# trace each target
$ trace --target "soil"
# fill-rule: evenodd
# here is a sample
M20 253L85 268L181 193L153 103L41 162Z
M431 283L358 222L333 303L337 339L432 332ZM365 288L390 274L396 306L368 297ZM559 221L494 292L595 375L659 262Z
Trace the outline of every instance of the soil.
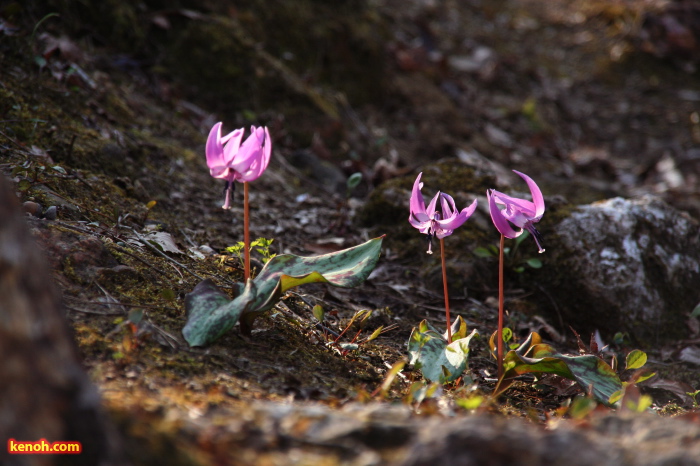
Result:
M237 414L248 413L255 402L277 402L294 406L321 405L335 409L376 400L388 409L404 401L415 416L470 416L456 401L493 392L496 366L486 343L496 324L495 289L459 287L451 293L452 311L481 333L470 348L469 373L422 403L405 400L420 372L405 368L387 391L378 390L394 364L407 357L406 343L412 329L424 318L437 327L445 326L441 282L424 279L438 262L426 262L420 234L371 215L372 192L383 183L410 187L417 172L437 162L466 166L475 185L510 182L503 167L537 175L546 198L562 203L587 203L617 195L629 197L651 193L700 219L700 146L699 9L683 2L603 0L589 1L353 1L332 12L321 2L298 0L274 13L257 1L244 8L229 2L179 2L168 10L146 1L141 8L106 6L96 1L77 11L66 2L15 2L0 9L0 155L0 171L13 180L34 236L48 257L86 368L132 451L131 460L146 464L155 458L198 463L227 462L222 445L248 439L216 430ZM273 141L273 160L263 176L250 184L252 236L273 239L272 252L311 255L339 250L387 234L384 255L368 282L352 290L311 284L287 292L276 307L259 318L250 337L236 328L207 348L190 348L182 337L185 295L206 277L226 291L244 276L239 258L225 250L242 240L242 193L236 192L231 211L221 210L223 184L208 175L203 146L210 127L222 119L227 130L252 124L269 126ZM689 316L687 339L661 348L646 348L657 382L641 389L653 397L652 409L661 415L688 413L696 405L689 393L698 388L698 320ZM526 378L477 409L485 415L521 417L543 425L581 390L557 380ZM509 322L518 341L535 329L561 351L578 352L574 335L541 318L527 296L537 291L508 288ZM355 312L372 310L358 340L384 325L385 333L351 351L329 342L347 327ZM362 183L347 197L344 179L355 171L364 174ZM318 304L327 312L323 329L312 314ZM611 344L622 357L632 348L622 339ZM337 341L349 344L358 332L354 326ZM272 447L263 442L260 447L246 445L246 455ZM165 233L158 244L143 239L154 232ZM663 29L669 18L677 18L675 30ZM298 33L285 38L280 22ZM264 258L255 252L254 265L259 271ZM246 428L265 429L248 418Z

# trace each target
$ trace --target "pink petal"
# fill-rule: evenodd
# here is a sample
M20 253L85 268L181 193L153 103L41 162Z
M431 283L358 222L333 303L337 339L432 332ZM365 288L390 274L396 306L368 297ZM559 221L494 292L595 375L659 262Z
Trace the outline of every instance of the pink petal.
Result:
M425 203L421 191L423 184L419 181L422 175L421 171L414 182L410 199L410 207L409 205L410 215L425 214Z
M430 219L435 219L435 217L437 202L440 197L440 193L439 190L433 198L432 198L425 211L427 215Z
M450 217L435 221L440 227L442 229L449 230L453 230L461 226L474 212L477 206L477 200L475 199L470 206L467 207L460 212L453 213Z
M541 218L544 213L545 209L545 205L543 197L541 191L535 182L528 176L520 172L514 170L514 172L523 178L526 182L530 190L533 201L534 207L534 215L537 219Z
M524 231L517 232L511 227L507 220L503 215L495 202L496 198L487 189L487 197L489 204L489 209L492 220L498 231L505 236L512 239L517 237Z
M210 168L225 165L223 162L223 149L221 141L221 127L222 123L218 122L211 129L206 142L205 151L207 162L207 164Z
M252 133L240 146L234 156L229 162L228 167L240 174L246 173L256 161L262 158L262 150L261 146L264 139L264 131L261 127L258 132L253 126L251 129ZM226 147L228 150L228 145Z
M445 218L451 217L456 210L456 206L453 198L449 195L442 192L440 200L441 201L442 217Z
M523 212L531 218L535 218L535 204L525 199L515 198L495 190L492 190L492 196L494 196L497 203L505 205L510 212L515 210Z
M260 151L261 152L260 157L256 159L246 172L241 174L241 179L244 181L253 181L261 176L268 166L270 161L272 146L268 129L265 127L263 132L263 128L258 128L263 134Z

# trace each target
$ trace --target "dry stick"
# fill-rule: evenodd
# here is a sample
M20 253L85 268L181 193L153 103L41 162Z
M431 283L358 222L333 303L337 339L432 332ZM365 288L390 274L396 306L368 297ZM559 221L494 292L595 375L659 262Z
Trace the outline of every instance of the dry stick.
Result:
M452 341L451 326L451 322L449 304L448 290L446 269L446 265L444 243L444 238L440 238L441 261L442 263L442 274L444 289L445 310L446 314L447 332L447 339L449 345Z
M244 252L244 282L248 283L247 282L250 277L250 248L249 225L249 191L248 182L244 182Z
M504 250L505 238L502 234L500 240L499 265L499 311L498 320L497 343L497 354L498 376L499 380L503 374L503 326L504 304Z

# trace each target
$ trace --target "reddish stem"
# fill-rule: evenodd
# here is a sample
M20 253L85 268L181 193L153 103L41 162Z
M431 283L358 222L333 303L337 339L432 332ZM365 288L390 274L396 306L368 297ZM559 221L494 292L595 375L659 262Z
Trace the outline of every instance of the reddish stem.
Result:
M244 188L244 283L246 283L250 277L250 247L249 224L249 191L248 182L243 182Z
M447 280L446 265L444 243L444 238L441 238L440 241L441 257L442 265L442 273L444 292L445 306L447 329L447 336L448 344L452 342L451 325L450 313L449 304L448 287Z
M503 374L503 328L504 306L504 250L505 238L502 234L500 240L499 263L499 310L498 319L497 342L497 354L498 378L500 379Z

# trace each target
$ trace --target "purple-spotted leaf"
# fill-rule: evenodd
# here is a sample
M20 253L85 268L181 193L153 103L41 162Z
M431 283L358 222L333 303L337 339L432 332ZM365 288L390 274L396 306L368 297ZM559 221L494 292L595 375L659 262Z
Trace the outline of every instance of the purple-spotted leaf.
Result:
M233 300L215 286L209 278L199 284L186 296L185 303L187 322L183 330L183 335L190 346L203 346L211 343L228 331L240 320L243 333L250 334L255 318L263 312L273 307L285 291L293 287L308 283L327 283L334 286L345 287L353 287L362 283L369 275L378 262L383 236L354 247L328 254L312 257L303 257L292 255L279 255L269 260L256 278L248 281L245 286L241 283L236 283Z

